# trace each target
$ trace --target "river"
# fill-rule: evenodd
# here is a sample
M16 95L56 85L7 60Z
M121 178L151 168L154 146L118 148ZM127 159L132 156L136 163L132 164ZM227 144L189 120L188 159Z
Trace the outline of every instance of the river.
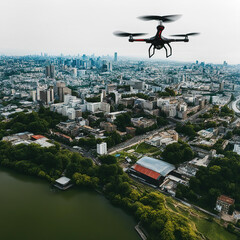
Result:
M5 240L99 240L138 240L140 239L134 228L136 223L132 217L120 209L113 206L101 195L93 191L82 190L74 188L64 191L51 190L48 183L40 179L19 174L10 170L0 169L0 239Z

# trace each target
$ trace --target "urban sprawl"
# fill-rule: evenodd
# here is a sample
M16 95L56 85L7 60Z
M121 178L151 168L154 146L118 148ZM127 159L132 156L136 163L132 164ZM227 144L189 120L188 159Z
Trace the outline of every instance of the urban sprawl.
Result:
M7 142L14 146L37 144L40 148L50 148L58 144L62 148L78 153L85 157L92 159L95 165L101 165L104 156L112 155L127 175L134 181L148 186L187 204L191 204L200 209L233 224L235 231L240 227L240 196L238 174L240 168L236 163L240 158L240 122L238 117L240 113L240 65L216 64L209 64L202 62L188 63L161 61L140 61L121 58L116 53L112 56L101 57L82 55L74 56L49 56L45 53L38 56L24 56L20 57L0 56L0 138L2 142ZM25 116L31 116L31 121Z

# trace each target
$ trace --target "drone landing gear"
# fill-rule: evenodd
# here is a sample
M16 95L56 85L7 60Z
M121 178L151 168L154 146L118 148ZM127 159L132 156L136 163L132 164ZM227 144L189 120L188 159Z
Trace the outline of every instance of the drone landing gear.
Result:
M172 49L169 43L165 43L169 46L170 52L170 54L168 54L168 51L165 45L163 46L166 52L166 58L170 57L172 54Z
M155 53L155 46L152 44L151 44L148 50L149 54L149 58L151 58ZM153 49L151 54L151 50L153 47Z
M155 53L155 50L156 48L154 44L151 44L148 50L149 56L150 59ZM170 57L172 54L172 48L169 43L165 43L168 45L170 51L168 54L168 50L164 44L163 47L164 47L166 54L166 58Z

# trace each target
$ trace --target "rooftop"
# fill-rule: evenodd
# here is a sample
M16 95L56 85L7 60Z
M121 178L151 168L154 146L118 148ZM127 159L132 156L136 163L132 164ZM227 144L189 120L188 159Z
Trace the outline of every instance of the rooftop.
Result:
M44 136L40 135L32 135L31 137L36 140L43 138L46 138Z
M154 179L159 179L160 175L161 177L160 173L158 173L154 171L144 167L137 164L134 165L134 170L135 170Z
M155 172L160 174L160 175L165 177L168 173L175 169L175 166L173 165L158 159L153 158L144 156L139 161L138 159L137 164L141 166L149 169Z
M70 182L70 179L66 177L60 177L59 179L55 180L55 182L61 185L64 185Z
M217 200L220 200L221 201L229 204L232 205L234 204L235 200L227 196L223 195L222 195L220 196L219 196Z

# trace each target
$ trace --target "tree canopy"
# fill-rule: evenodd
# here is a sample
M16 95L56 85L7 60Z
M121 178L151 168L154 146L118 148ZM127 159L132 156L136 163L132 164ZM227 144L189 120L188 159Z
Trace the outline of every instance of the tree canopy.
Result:
M173 164L178 164L182 163L186 161L190 161L194 156L194 154L192 150L188 144L184 143L174 143L166 146L165 150L163 151L162 156L164 159L166 161Z

